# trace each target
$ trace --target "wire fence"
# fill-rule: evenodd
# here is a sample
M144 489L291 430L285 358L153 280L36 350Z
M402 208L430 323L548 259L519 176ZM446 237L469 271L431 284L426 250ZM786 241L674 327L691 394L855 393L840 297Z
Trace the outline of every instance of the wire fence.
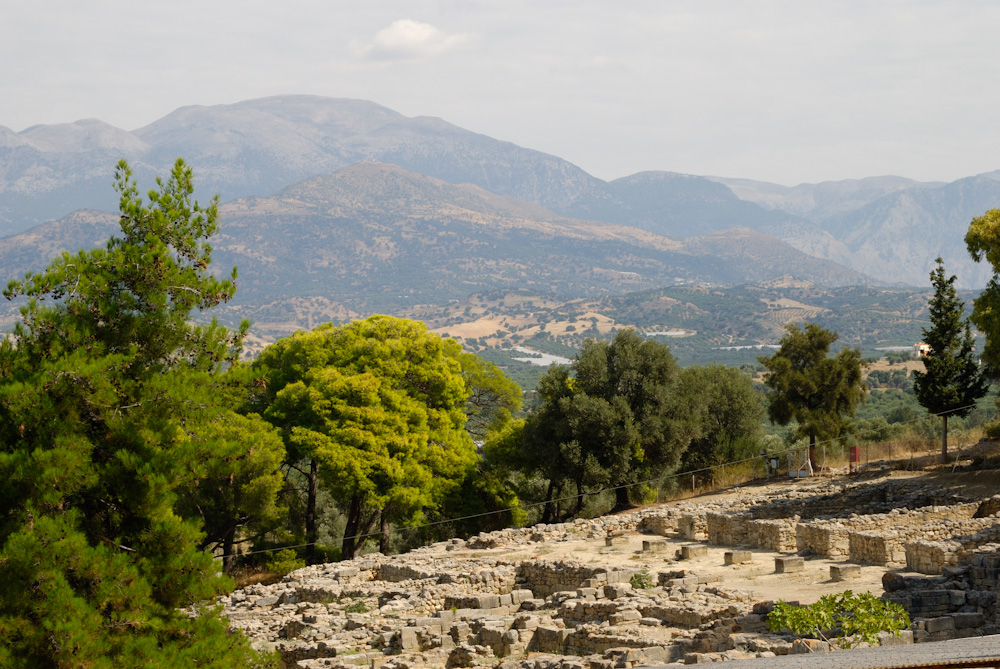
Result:
M761 479L802 478L818 475L847 466L849 474L869 471L877 462L881 468L884 458L871 459L871 447L888 445L889 458L894 458L891 442L871 442L849 447L840 437L814 442L810 447L797 444L781 449L696 469L673 473L629 483L537 502L516 505L484 512L408 525L392 527L395 533L413 533L450 523L456 523L520 511L528 511L550 505L579 500L582 496L589 497L644 486L655 486L657 493L656 503L662 502L659 494L667 484L677 481L670 498L678 498L687 493L685 484L690 480L692 496L712 492L735 485ZM216 559L247 556L321 545L318 541L225 554L215 554ZM341 537L341 541L350 540L361 542L381 537L381 530ZM907 469L913 468L917 455L911 439ZM921 455L937 452L936 444L922 450ZM931 415L938 417L975 406L971 406ZM896 424L905 425L918 423L925 418L921 417ZM958 456L963 452L959 445ZM835 457L838 448L840 457Z

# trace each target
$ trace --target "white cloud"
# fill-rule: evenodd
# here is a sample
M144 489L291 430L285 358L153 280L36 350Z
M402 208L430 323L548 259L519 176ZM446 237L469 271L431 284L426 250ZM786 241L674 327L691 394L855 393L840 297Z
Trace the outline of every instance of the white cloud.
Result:
M384 61L393 60L415 60L433 57L468 43L471 38L466 34L456 34L450 35L430 24L407 19L401 19L377 32L371 44L365 46L355 45L354 49L357 56L368 59Z

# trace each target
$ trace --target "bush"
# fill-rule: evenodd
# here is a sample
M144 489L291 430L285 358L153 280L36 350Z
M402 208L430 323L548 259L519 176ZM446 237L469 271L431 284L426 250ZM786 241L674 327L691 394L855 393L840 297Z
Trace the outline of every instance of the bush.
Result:
M984 430L984 434L988 439L995 440L1000 440L1000 421L994 422L987 425Z
M284 549L272 555L267 564L267 570L283 576L305 566L305 561L299 558L294 550L288 549Z
M634 589L650 589L654 586L651 575L647 569L643 569L631 577L630 584Z
M835 643L842 648L856 647L862 642L877 646L879 633L888 632L896 636L911 623L908 614L900 605L878 599L870 593L854 594L849 590L839 594L826 595L813 605L801 606L778 601L767 619L772 632L787 629L797 635L813 635L834 645L826 635L831 634L839 628L842 637Z

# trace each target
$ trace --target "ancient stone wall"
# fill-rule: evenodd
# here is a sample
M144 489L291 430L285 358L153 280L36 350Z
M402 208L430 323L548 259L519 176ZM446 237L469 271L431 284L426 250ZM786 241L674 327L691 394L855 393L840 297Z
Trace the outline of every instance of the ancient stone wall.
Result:
M669 509L662 512L645 516L637 525L637 530L644 533L657 535L666 537L675 534L678 530L678 522L680 517L680 513L676 513L674 509Z
M849 530L841 522L817 520L819 521L799 522L795 528L796 549L800 551L807 551L814 555L833 558L845 557L849 555Z
M746 529L746 542L751 546L768 549L780 552L793 552L797 550L796 533L797 519L791 520L755 520L745 523Z
M707 526L706 513L683 513L678 520L678 535L683 539L689 541L694 541L704 539L707 535Z
M905 543L906 570L923 574L941 574L944 566L957 566L959 562L959 556L963 549L959 542L949 541L932 541L916 540Z
M590 565L570 560L532 560L519 563L517 570L517 582L532 591L539 597L562 591L575 591L579 588L599 583L603 584L628 582L638 570L618 569Z
M710 512L705 514L705 525L708 542L715 545L738 546L747 542L748 525L746 520L738 515L730 515L723 512Z
M904 544L905 538L892 531L867 531L857 532L851 531L848 536L849 542L849 558L851 562L862 564L868 564L890 566L903 566L906 558Z

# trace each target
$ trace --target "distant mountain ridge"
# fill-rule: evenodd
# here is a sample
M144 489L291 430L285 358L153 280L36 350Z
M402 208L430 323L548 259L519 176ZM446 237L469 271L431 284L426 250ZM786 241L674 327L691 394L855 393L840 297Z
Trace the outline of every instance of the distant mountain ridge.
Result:
M228 105L183 107L144 127L128 132L94 119L65 124L35 126L19 133L0 127L0 235L16 233L79 209L114 210L118 202L109 184L116 160L127 157L143 186L166 171L179 155L195 168L200 193L220 193L224 202L244 197L270 197L279 190L315 176L329 175L353 164L377 161L453 184L472 183L490 192L538 205L568 218L607 221L679 240L745 227L778 239L808 255L841 264L886 283L924 286L935 258L941 254L964 288L982 287L989 271L970 262L962 241L969 219L1000 203L1000 181L993 172L946 184L917 182L892 176L787 187L749 180L694 176L668 172L643 172L605 183L563 159L465 130L435 117L408 117L369 101L294 95L250 100ZM724 270L714 281L726 282Z
M1000 170L962 179L949 183L913 181L896 177L882 177L788 187L747 180L715 178L744 200L811 220L812 226L765 226L761 229L812 255L835 261L889 283L925 285L939 255L943 258L948 272L956 274L963 288L982 288L993 274L989 265L975 264L967 253L964 237L971 219L1000 206Z
M234 264L239 270L237 299L216 311L229 322L249 316L261 330L276 334L328 320L378 312L396 313L421 304L448 304L479 292L520 289L570 297L598 297L685 283L750 283L789 273L830 286L872 283L867 277L827 261L817 260L757 231L741 229L682 241L626 226L567 218L530 203L492 193L471 184L452 184L381 163L366 162L289 186L273 196L237 199L220 207L220 229L213 241L213 265L225 272ZM0 239L0 266L12 276L39 269L57 252L95 246L116 229L116 217L108 212L79 211L59 221L48 223L16 236Z

